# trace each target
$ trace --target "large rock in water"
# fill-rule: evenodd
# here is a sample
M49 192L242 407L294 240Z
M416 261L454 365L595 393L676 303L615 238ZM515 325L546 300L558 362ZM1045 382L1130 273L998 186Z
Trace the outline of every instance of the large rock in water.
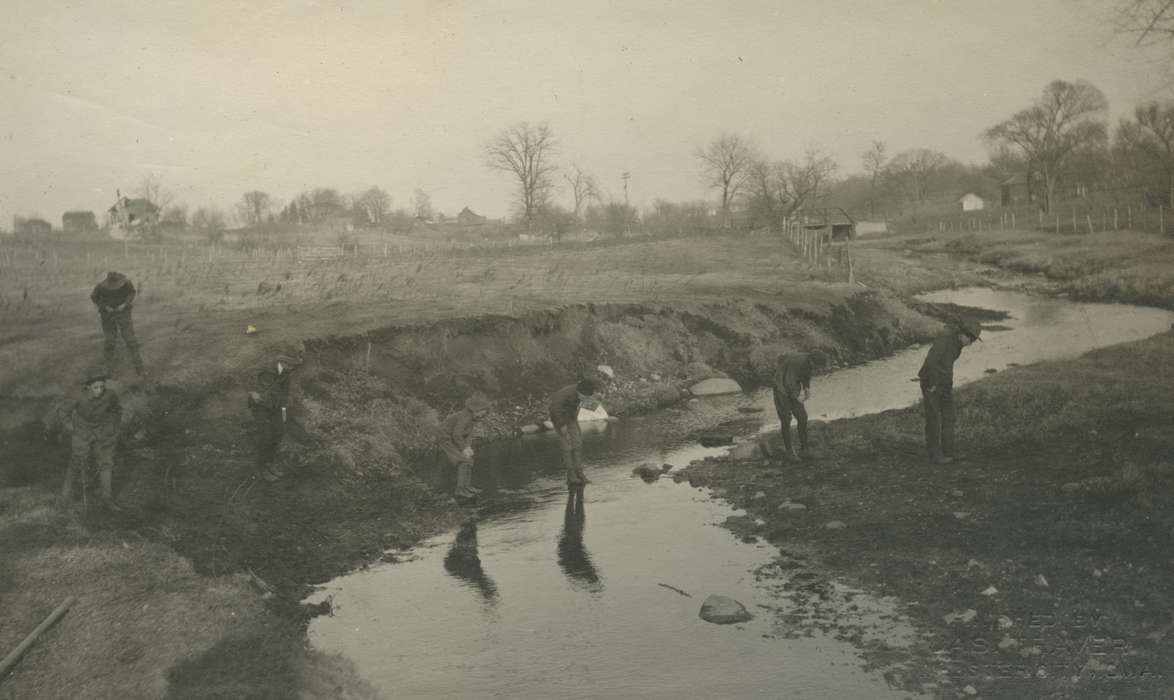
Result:
M649 483L653 482L659 479L663 472L662 467L651 462L645 462L638 466L633 470L633 474L639 477Z
M577 418L580 423L584 422L605 421L609 418L608 414L601 404L593 410L589 410L581 406Z
M716 624L730 624L748 621L753 617L741 603L733 599L720 595L712 594L706 598L701 607L699 615L703 620Z
M693 385L688 391L695 396L703 396L742 393L742 389L736 381L726 378L709 378Z

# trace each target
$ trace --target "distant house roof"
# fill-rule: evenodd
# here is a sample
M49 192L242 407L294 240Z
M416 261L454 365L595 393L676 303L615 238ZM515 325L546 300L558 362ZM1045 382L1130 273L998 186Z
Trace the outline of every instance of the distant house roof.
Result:
M976 192L970 191L972 192L967 192L962 194L958 199L959 202L969 197L974 197L980 199L985 199L984 196Z

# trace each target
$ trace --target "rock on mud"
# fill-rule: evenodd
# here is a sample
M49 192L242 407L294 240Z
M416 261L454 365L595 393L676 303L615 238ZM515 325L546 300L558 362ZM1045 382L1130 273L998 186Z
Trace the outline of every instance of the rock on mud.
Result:
M690 393L696 396L707 396L739 393L743 392L740 386L735 380L724 378L709 378L695 384L689 388Z
M613 368L608 365L598 365L596 369L601 374L605 376L610 379L615 379L615 373Z
M761 448L756 443L745 443L737 446L730 450L728 454L731 459L740 461L760 459L762 456Z
M730 624L748 621L753 617L741 603L729 597L713 594L706 598L701 607L699 615L703 620L716 624Z
M645 462L634 468L632 473L649 483L653 482L659 479L664 470L661 466L651 462Z

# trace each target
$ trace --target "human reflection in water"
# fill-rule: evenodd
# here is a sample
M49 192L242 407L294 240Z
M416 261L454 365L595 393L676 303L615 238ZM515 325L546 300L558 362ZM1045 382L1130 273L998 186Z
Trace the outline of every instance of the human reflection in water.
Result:
M445 570L454 577L477 590L489 605L494 605L497 600L497 588L492 579L488 577L482 568L478 554L477 523L472 519L462 525L444 560Z
M585 512L582 489L572 488L569 493L565 512L564 525L558 544L558 563L564 574L575 587L595 593L603 591L603 582L583 544L583 534L585 527Z

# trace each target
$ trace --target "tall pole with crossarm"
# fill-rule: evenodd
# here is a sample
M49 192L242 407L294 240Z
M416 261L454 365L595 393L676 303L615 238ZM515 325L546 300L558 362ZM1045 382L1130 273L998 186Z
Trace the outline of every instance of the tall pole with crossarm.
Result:
M630 172L624 171L621 176L624 183L625 203L624 215L625 221L626 236L630 238L630 223L628 189L628 182L631 176Z

